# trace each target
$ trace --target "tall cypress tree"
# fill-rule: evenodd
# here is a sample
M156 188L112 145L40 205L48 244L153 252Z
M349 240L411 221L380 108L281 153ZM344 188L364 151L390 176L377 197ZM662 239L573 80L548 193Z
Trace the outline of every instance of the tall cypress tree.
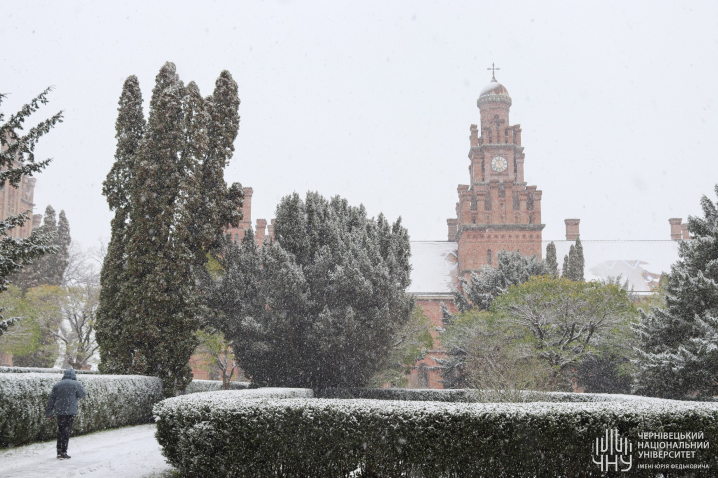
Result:
M50 264L50 285L63 285L65 272L69 264L69 250L71 242L70 226L64 210L61 210L58 219L56 244L58 248L58 253L48 256Z
M716 284L718 280L718 206L705 196L701 200L704 217L689 217L688 228L693 239L681 241L679 245L679 259L671 268L666 287L666 309L653 308L649 314L642 313L641 322L635 327L639 337L638 372L636 376L635 388L638 393L661 396L667 398L679 398L695 393L703 398L718 395L718 288ZM714 190L718 197L718 184Z
M569 255L565 255L563 260L562 267L561 276L565 278L569 279Z
M568 259L568 263L567 278L572 281L577 281L578 273L578 258L575 245L571 245L569 250Z
M556 248L554 242L550 242L547 246L546 251L546 255L545 264L547 268L549 274L553 277L558 277L559 274L557 258L557 253Z
M123 250L112 255L124 267L108 277L122 278L116 293L125 298L121 309L109 310L107 325L124 344L115 361L112 344L105 353L108 365L161 378L165 395L170 396L185 388L192 378L188 361L197 344L194 332L199 328L202 309L200 286L206 273L207 254L220 245L223 227L237 224L241 218L241 185L226 186L222 172L231 156L239 122L236 84L226 72L221 75L215 97L203 99L196 84L192 82L185 86L176 73L175 65L167 62L158 73L150 104L150 114L126 181L121 181L125 170L118 166L108 191L108 202L119 191L126 200L126 220L117 218L113 226L123 237ZM104 340L110 340L113 335L109 333Z
M584 281L585 273L584 271L585 267L585 263L582 244L579 237L577 237L575 245L575 255L576 253L575 266L575 281Z
M103 193L107 198L110 209L116 212L111 224L111 237L100 275L101 289L96 321L96 338L100 348L101 365L100 370L105 373L131 373L132 363L134 344L131 336L124 326L132 321L126 314L126 297L122 293L122 285L125 279L124 271L126 264L125 246L128 223L130 196L136 172L137 156L145 128L145 122L142 106L143 100L137 77L133 75L125 80L119 102L116 132L117 145L114 164L103 184Z

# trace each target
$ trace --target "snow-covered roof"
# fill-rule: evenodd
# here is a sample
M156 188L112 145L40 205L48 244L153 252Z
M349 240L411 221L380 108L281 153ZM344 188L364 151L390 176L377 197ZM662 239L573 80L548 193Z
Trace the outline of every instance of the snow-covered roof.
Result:
M592 240L581 240L584 250L585 280L599 280L621 275L623 282L627 279L636 292L650 292L657 286L661 273L670 271L670 267L678 258L678 241L666 240L618 240L614 241ZM444 241L411 242L412 258L411 284L407 292L417 295L433 295L450 294L455 288L458 271L457 243ZM556 245L559 268L574 241L561 240L547 241L542 242L543 253L550 241Z
M493 80L488 84L481 90L480 97L490 94L501 95L508 95L508 92L506 88L495 80Z
M678 258L678 241L668 240L617 240L613 241L587 240L582 240L585 263L585 280L592 280L606 279L610 276L622 275L622 280L628 280L636 292L650 292L658 285L658 281L662 272L670 272L670 267ZM564 256L568 254L570 247L575 241L557 240L555 241L543 241L543 250L545 256L545 249L549 242L555 242L559 267L563 264Z
M446 294L451 292L456 283L458 267L457 254L457 243L447 241L423 242L411 242L411 261L412 267L411 276L411 284L407 292L418 295Z

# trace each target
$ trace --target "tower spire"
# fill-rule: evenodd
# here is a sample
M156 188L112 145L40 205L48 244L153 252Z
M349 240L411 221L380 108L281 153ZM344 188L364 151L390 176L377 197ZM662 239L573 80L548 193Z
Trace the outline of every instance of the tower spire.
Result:
M487 70L491 70L492 72L492 81L495 82L497 81L495 77L495 70L500 70L500 68L496 68L494 63L492 61L492 66L491 68L487 68Z

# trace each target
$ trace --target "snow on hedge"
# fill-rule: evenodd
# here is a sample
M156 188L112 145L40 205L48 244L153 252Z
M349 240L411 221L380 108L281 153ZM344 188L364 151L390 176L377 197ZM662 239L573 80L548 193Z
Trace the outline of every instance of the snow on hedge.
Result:
M185 394L213 391L219 391L223 390L223 385L222 381L210 380L198 380L194 379L185 389ZM249 382L239 382L233 381L229 383L230 387L230 390L241 390L248 389L250 384Z
M711 442L710 449L697 449L694 463L709 464L711 470L718 469L718 456L713 449L718 443L718 404L637 398L578 403L451 403L431 401L283 398L302 391L273 391L262 390L212 392L169 399L156 405L157 437L169 462L189 476L287 476L340 477L355 476L358 469L370 476L404 476L420 472L424 477L455 476L527 477L544 476L602 476L592 459L592 445L610 429L616 429L634 443L634 464L638 461L636 444L639 432L703 432L702 439ZM631 470L631 476L655 476L655 470L636 469Z
M129 375L106 375L84 374L78 376L78 381L82 383L88 395L79 401L78 412L72 431L74 435L110 428L150 422L152 418L152 406L163 398L159 378ZM62 378L61 370L56 375L44 372L36 373L0 373L0 446L13 446L37 440L53 439L57 432L57 420L45 420L45 408L53 385Z
M479 391L470 389L389 389L367 388L332 388L317 391L316 396L320 398L364 399L387 400L418 401L461 402L473 403L486 401ZM568 402L645 401L657 400L661 399L633 395L557 392L527 392L529 398L525 401Z
M0 369L0 373L52 373L59 374L61 377L65 370L57 368L49 368L27 367L8 367L2 366ZM96 371L75 370L75 374L100 374Z
M87 396L79 402L78 413L71 432L76 435L104 429L150 422L152 418L152 406L163 399L159 378L130 375L102 375L97 372L76 370L79 380L87 390ZM53 438L56 434L56 420L44 420L44 410L53 385L63 377L64 369L24 367L0 367L0 446L9 446ZM185 394L222 390L222 381L194 380L186 389ZM232 389L246 389L250 384L246 382L231 382Z

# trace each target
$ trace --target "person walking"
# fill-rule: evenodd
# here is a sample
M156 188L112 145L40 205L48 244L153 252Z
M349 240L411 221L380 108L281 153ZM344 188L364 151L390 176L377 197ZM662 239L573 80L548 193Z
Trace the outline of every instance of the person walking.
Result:
M77 381L75 372L72 368L68 368L64 373L62 380L55 384L49 397L46 409L46 419L52 419L53 409L57 415L58 426L57 439L57 459L67 459L72 458L67 454L70 432L74 419L78 412L78 401L87 395L81 383Z

